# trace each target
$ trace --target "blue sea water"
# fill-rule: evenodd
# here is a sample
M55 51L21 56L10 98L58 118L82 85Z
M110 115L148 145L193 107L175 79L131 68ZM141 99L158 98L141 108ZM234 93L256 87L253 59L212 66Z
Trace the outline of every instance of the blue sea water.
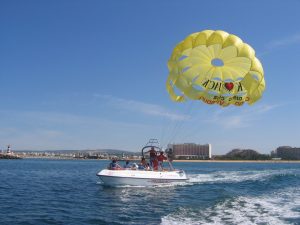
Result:
M175 167L184 169L190 177L189 182L183 184L165 185L154 187L127 187L111 188L103 186L96 176L96 172L105 167L109 161L87 160L57 160L35 159L24 159L22 160L0 160L0 224L155 224L292 224L300 224L300 164L294 163L192 163L175 163Z

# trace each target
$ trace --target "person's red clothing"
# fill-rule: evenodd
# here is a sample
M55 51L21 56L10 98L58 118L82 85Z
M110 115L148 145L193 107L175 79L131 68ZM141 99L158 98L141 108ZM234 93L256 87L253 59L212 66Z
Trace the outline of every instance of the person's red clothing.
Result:
M166 158L162 153L161 155L157 156L158 161L162 162L163 160L167 160L167 156Z
M153 162L153 168L154 170L158 170L158 160L156 158Z

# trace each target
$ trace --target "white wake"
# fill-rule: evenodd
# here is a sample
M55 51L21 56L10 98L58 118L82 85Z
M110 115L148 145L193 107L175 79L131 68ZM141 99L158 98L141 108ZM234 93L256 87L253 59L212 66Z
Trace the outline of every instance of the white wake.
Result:
M235 198L230 200L227 200L212 207L200 210L194 209L180 208L178 212L166 216L162 218L162 225L171 225L184 224L189 225L208 224L212 224L216 225L220 224L248 224L290 224L299 223L300 219L300 188L287 188L279 192L271 193L270 194L257 197L244 196Z

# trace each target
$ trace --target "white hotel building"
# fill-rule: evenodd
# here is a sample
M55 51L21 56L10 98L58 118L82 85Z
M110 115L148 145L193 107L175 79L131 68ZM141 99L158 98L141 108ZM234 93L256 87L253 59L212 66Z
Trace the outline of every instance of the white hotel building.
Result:
M203 145L192 143L186 143L182 144L169 144L168 147L169 148L173 149L173 153L175 154L175 158L179 158L183 157L189 159L211 159L212 155L212 149L211 144L207 144Z

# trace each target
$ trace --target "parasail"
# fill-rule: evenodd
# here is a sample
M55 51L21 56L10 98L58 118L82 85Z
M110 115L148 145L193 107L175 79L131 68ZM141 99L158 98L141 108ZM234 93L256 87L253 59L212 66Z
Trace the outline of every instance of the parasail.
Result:
M168 62L169 73L166 85L167 90L172 100L179 102L189 99L196 100L201 100L208 104L218 104L222 106L234 105L238 106L242 105L246 102L250 105L254 103L260 99L265 88L264 72L260 61L256 58L254 49L249 45L245 43L238 37L221 30L206 30L191 34L187 37L175 47Z

